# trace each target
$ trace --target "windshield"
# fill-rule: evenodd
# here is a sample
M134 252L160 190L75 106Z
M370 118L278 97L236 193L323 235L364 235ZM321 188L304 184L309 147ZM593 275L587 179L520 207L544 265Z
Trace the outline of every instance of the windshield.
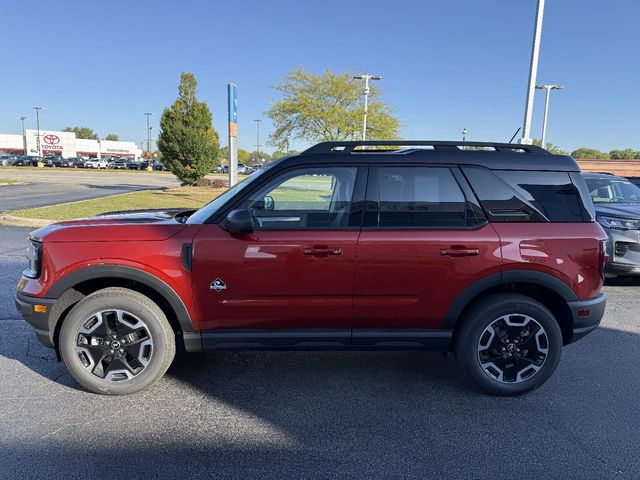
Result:
M610 179L606 178L586 179L586 180L593 202L597 204L624 203L640 204L640 188L627 180L614 177Z
M198 210L187 219L186 224L202 224L230 199L235 195L253 183L269 169L271 165L268 167L260 170L244 180L238 183L226 191Z

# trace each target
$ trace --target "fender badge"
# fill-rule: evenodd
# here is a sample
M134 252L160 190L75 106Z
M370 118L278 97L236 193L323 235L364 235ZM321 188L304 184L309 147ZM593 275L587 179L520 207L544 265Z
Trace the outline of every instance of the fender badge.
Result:
M219 278L217 278L210 284L210 289L214 290L217 292L219 292L226 289L227 287L225 283Z

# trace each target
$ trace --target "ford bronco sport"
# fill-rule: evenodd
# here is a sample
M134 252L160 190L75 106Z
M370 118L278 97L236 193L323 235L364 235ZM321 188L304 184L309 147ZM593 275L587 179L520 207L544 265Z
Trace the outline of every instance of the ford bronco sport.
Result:
M463 373L484 391L500 395L516 395L543 385L557 366L562 348L597 327L604 313L603 270L606 259L606 234L594 218L593 205L578 165L571 157L554 155L536 146L490 143L394 141L321 143L298 155L285 157L233 187L197 211L134 211L54 224L30 233L27 266L17 288L16 305L43 344L53 348L76 380L92 392L123 395L144 389L159 379L170 366L178 345L189 351L217 349L424 349L454 352Z

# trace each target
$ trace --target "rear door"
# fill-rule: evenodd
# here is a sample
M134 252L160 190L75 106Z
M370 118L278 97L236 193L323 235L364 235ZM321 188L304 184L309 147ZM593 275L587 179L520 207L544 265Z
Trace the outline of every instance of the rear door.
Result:
M466 288L480 278L499 271L501 260L499 239L495 231L486 221L461 173L457 168L389 165L370 167L363 228L359 241L355 280L354 303L354 343L375 343L376 333L360 331L364 329L386 330L391 329L439 329L452 302Z

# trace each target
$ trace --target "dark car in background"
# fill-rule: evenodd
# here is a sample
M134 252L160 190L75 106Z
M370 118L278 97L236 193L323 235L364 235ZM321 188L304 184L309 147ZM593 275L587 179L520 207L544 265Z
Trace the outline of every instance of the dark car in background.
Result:
M72 158L55 157L53 160L53 165L54 167L63 168L73 168L74 166L74 159Z
M113 163L111 168L115 169L119 169L126 170L128 167L128 163L126 159L118 159L113 162Z
M610 277L629 275L640 275L640 187L629 180L625 178L603 173L586 173L584 176L595 207L597 220L604 229L608 236L607 251L609 258L605 268L605 273Z
M13 164L15 166L37 166L38 162L44 160L40 157L36 156L21 156L16 159Z

